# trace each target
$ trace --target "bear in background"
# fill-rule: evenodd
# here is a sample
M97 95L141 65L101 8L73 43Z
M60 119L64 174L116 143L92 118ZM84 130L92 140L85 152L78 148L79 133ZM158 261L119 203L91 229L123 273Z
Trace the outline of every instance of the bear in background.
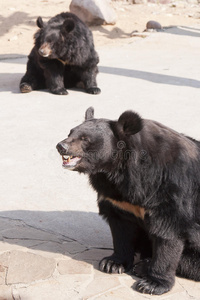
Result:
M28 58L27 70L20 83L20 91L23 93L31 92L32 90L36 90L48 88L52 94L67 95L68 93L66 88L72 87L76 87L78 83L82 84L87 93L94 94L98 94L102 91L97 87L96 78L98 71L97 65L99 61L98 55L94 48L92 32L90 30L78 17L71 13L61 13L52 18L45 24L40 16L37 20L37 25L40 29L34 34L35 44Z
M97 200L99 208L99 212L108 223L112 233L114 252L110 257L103 258L100 262L100 270L107 273L120 273L130 271L135 275L142 278L135 285L136 290L143 293L160 295L170 290L174 284L176 275L200 282L200 142L185 136L155 121L143 119L136 113L129 111L124 112L116 121L105 119L95 119L93 109L89 108L85 115L85 122L71 130L69 136L57 145L57 149L62 157L64 168L88 174L91 185L98 192ZM136 253L140 253L141 261L134 265L134 257Z

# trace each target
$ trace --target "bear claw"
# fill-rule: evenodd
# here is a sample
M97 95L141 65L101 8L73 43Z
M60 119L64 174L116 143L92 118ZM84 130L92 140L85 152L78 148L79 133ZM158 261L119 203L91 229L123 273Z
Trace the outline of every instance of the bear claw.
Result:
M96 87L89 87L91 88L87 88L86 91L87 93L92 94L100 94L101 92L100 88Z
M32 89L31 85L25 82L24 82L20 84L20 89L21 93L28 93L32 91Z
M99 264L99 267L101 271L106 273L121 274L125 272L125 269L122 263L119 263L112 259L113 258L108 257L103 259L102 259Z
M52 90L51 91L50 89L51 93L59 95L68 95L68 91L64 88L60 88Z
M160 295L169 291L170 290L169 286L165 286L162 284L158 282L157 282L146 278L142 279L137 282L136 283L135 288L138 292L153 295Z

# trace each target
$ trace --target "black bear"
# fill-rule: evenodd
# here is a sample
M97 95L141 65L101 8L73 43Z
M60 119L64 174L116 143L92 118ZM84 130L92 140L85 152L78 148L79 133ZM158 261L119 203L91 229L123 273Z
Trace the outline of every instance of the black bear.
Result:
M109 224L113 238L114 252L110 257L103 258L100 262L100 270L109 273L120 273L132 270L132 274L142 277L135 285L136 290L150 294L162 294L170 290L174 284L175 275L199 281L200 277L200 142L177 132L155 121L143 119L136 113L129 111L124 112L117 121L105 119L95 119L93 107L86 111L84 122L70 131L69 137L57 144L57 149L62 156L64 168L88 174L90 182L98 194L97 200L100 214ZM134 257L136 253L141 253L141 261L134 265Z
M41 17L38 17L37 22L39 29L34 36L35 40L35 45L28 57L27 70L20 83L20 91L24 93L36 90L47 88L54 94L64 95L68 94L66 88L70 87L74 87L81 82L87 93L94 94L99 94L101 90L97 87L96 78L98 71L97 65L99 61L98 55L94 48L93 38L92 33L88 27L75 15L71 13L61 13L52 18L46 23L44 23Z

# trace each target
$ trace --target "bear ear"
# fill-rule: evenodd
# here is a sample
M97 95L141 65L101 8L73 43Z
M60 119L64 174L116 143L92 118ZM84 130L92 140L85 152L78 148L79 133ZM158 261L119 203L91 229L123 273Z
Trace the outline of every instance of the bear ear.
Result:
M89 120L94 118L94 108L92 107L90 107L86 110L85 115L85 120Z
M70 32L74 29L75 25L74 20L70 18L68 18L68 20L67 18L63 24L63 26L66 32L67 30L68 34Z
M125 111L119 118L117 122L117 125L119 133L128 136L133 135L137 133L142 129L143 125L142 119L141 118L137 113L130 111Z
M43 28L44 27L44 23L42 19L43 18L39 16L37 19L36 23L39 28Z

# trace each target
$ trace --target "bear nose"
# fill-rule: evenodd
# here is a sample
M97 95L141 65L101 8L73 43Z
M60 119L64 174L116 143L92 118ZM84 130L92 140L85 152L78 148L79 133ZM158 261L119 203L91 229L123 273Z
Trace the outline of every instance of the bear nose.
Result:
M51 48L50 44L45 42L45 44L44 42L38 50L38 52L42 57L46 57L50 56L52 51L51 52Z
M59 143L58 143L56 147L58 151L61 155L65 155L67 153L68 147L67 147L61 142Z
M42 57L44 53L44 49L40 48L39 51L39 53Z
M40 55L44 57L48 57L49 56L49 52L48 54L47 51L43 48L39 48L39 50L38 51Z

